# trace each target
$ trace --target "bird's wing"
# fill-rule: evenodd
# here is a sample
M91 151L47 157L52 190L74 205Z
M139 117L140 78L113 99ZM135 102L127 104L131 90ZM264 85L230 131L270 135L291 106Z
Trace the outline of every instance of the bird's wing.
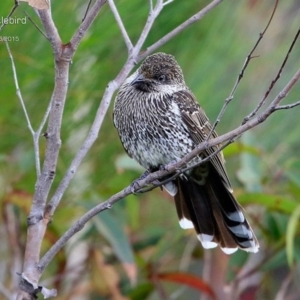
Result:
M196 143L194 144L199 144L205 140L210 132L212 128L208 118L203 110L197 102L195 96L188 90L182 90L173 94L173 98L175 102L178 106L180 112L184 123L187 127L192 139ZM214 167L220 175L229 190L231 191L231 185L224 165L225 161L221 151L219 154L212 157L211 162ZM208 149L202 152L205 157L210 155L220 147L216 146ZM213 131L211 138L217 137L217 133Z

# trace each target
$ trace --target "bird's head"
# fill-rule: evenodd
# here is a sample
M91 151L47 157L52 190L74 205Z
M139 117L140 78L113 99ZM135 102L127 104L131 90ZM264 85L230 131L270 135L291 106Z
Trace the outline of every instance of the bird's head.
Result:
M140 91L147 92L158 92L166 90L173 86L181 87L185 85L183 74L181 69L174 57L170 55L163 53L157 53L147 57L143 62L135 74L136 74L130 84Z

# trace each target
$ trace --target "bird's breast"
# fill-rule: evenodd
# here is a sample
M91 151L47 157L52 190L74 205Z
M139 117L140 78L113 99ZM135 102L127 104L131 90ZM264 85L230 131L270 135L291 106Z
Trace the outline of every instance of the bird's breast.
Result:
M172 161L178 160L193 149L194 144L186 128L183 123L178 106L173 102L171 97L150 97L150 96L129 101L127 103L120 106L118 102L115 103L114 121L124 147L130 156L137 160L141 165L147 169L155 168L167 164Z

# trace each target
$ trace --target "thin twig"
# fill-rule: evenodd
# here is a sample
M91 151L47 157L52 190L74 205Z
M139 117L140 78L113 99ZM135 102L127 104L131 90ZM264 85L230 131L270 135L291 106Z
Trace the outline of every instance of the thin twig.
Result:
M279 106L278 106L274 109L277 110L290 109L300 105L300 101L298 101L296 102L291 104Z
M259 37L254 46L250 52L247 56L240 72L238 76L230 94L226 99L224 104L221 110L218 115L216 120L213 125L211 130L206 139L207 140L209 140L213 132L219 123L225 112L227 108L227 107L234 97L236 91L243 77L246 70L251 59L254 58L253 54L256 49L263 38L266 32L270 25L276 11L278 4L278 0L276 0L272 13L265 28L264 29L259 35Z
M153 1L151 0L149 0L150 9L149 9L151 13L153 10Z
M285 57L283 62L280 67L278 72L274 79L272 81L269 87L264 96L253 111L247 116L244 119L242 123L243 124L244 124L250 119L254 116L255 116L257 112L262 106L265 102L268 96L278 80L281 76L281 74L285 66L290 54L291 53L296 42L300 34L300 28L299 28L296 34L288 51Z
M150 12L146 21L146 23L136 44L134 48L133 55L137 55L138 54L146 39L153 25L153 24L157 17L159 15L163 8L163 0L157 0L157 2L154 8ZM135 62L137 63L141 60L139 59Z
M92 0L89 0L85 13L83 19L82 17L82 22L85 20L90 7Z
M39 150L38 139L36 139L36 134L31 124L31 122L25 105L19 85L17 75L16 69L12 53L11 52L8 42L6 40L5 44L11 61L13 74L14 81L16 89L16 93L19 100L21 104L27 123L28 128L33 138L34 145L35 161L37 177L40 175L40 159Z
M103 6L107 1L105 0L96 0L94 4L90 10L86 12L86 14L79 27L71 39L69 44L74 54L79 44L87 31L97 16Z
M12 9L6 18L7 18L7 19L11 17L14 12L19 5L19 1L15 0L15 1L14 5ZM4 22L3 21L0 27L0 32L5 25L8 25Z
M203 18L206 14L223 1L224 0L214 0L197 13L181 24L173 30L164 36L156 42L147 48L144 52L140 54L138 62L139 62L154 51L166 43L181 32L182 31L192 24L198 21Z
M118 25L120 29L125 43L129 54L132 51L133 45L131 41L125 28L114 1L115 0L108 0L108 3L113 14Z
M165 6L169 4L175 0L168 0L162 4L164 5L162 6Z
M29 14L25 11L24 12L25 14L29 20L40 33L48 40L48 37L47 36L43 31L32 19Z

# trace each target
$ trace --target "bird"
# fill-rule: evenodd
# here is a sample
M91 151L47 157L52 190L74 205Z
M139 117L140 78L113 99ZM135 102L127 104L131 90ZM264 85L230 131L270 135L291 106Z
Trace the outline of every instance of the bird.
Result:
M182 70L178 63L173 55L160 52L148 56L134 73L128 77L120 87L115 99L113 114L113 121L123 146L128 155L136 161L149 172L154 172L181 159L203 141L217 137L208 118L192 92L186 84ZM175 178L168 176L164 180L164 188L174 199L180 226L184 229L194 228L203 248L210 249L219 246L224 253L231 254L239 249L255 253L259 251L259 243L244 214L243 209L234 197L232 188L225 167L225 161L219 145L204 150L187 164L190 169ZM202 160L211 155L210 159L201 164ZM212 156L215 151L221 151L216 155Z

